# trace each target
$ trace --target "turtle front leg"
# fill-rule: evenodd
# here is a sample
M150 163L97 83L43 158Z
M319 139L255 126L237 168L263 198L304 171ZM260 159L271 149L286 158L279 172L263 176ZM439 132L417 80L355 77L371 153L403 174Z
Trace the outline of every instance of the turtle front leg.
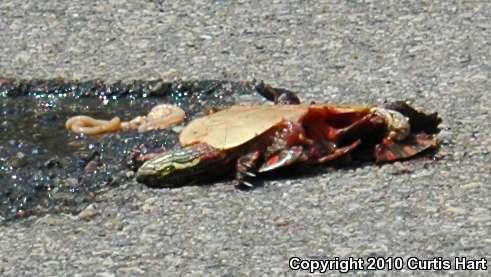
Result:
M254 186L250 180L256 177L258 161L260 157L261 153L258 149L257 151L250 152L246 154L241 156L237 159L236 166L236 178L237 182L236 186L238 187L243 186L249 188L253 188Z

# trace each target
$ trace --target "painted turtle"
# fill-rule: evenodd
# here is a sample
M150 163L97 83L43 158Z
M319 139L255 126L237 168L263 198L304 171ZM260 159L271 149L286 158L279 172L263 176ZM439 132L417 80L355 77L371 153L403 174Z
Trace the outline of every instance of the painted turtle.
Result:
M182 148L177 150L156 155L144 163L138 170L136 176L137 180L153 186L168 187L177 186L195 182L205 177L221 175L235 169L238 184L252 186L251 181L257 174L298 163L320 164L335 160L349 154L359 157L371 158L377 162L392 161L407 158L428 149L438 147L438 141L434 134L440 121L436 114L429 115L419 112L402 102L384 107L358 106L341 106L326 104L300 105L267 105L235 106L192 121L184 128L179 138Z

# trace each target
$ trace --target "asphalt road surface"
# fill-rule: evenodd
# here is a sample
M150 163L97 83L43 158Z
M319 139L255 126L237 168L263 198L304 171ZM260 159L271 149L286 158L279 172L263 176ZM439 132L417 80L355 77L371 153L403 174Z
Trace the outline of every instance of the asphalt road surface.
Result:
M267 181L265 185L250 192L238 191L226 181L209 186L195 186L176 189L151 189L131 181L103 194L98 202L86 209L89 220L66 214L57 214L6 223L0 226L0 275L7 276L125 276L145 275L186 276L262 276L307 274L289 269L289 258L295 256L306 259L362 258L367 266L368 257L402 257L404 265L401 271L353 271L362 275L446 275L452 272L464 276L472 272L455 271L454 257L491 260L491 104L491 5L489 1L142 1L133 0L24 1L2 0L0 4L0 76L20 78L52 78L120 80L161 78L170 79L261 79L270 84L299 91L303 100L380 104L385 100L408 100L425 110L438 111L443 119L441 137L443 143L435 158L427 157L379 166L371 165L335 170L329 169L316 174ZM451 269L438 271L411 271L406 264L409 258L452 260ZM484 270L471 273L484 276L490 272Z

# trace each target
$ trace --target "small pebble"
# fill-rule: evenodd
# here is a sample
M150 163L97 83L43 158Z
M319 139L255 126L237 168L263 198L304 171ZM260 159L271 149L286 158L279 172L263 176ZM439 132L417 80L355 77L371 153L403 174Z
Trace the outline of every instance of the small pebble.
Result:
M78 185L78 180L75 178L69 178L65 179L65 186L69 187L74 188Z
M136 172L132 171L128 170L129 171L126 171L124 175L129 179L133 177L134 177L135 173Z
M124 225L121 219L117 217L115 217L110 221L103 226L107 227L108 229L120 231L123 230L124 226Z
M89 221L95 218L99 213L95 204L92 204L88 206L83 210L79 213L78 217L82 220Z
M93 174L96 170L98 166L96 161L95 160L91 160L93 161L88 162L86 166L84 168L84 172L87 174Z
M12 167L16 168L20 168L26 166L28 162L27 159L26 155L22 152L17 152L15 156L12 160Z
M152 197L145 200L143 205L142 208L143 211L149 213L153 211L156 207L155 203L156 203L158 199L156 197Z
M57 167L61 167L61 163L59 161L57 157L53 157L55 158L51 158L46 161L43 165L43 167L48 168L52 168L56 166Z
M178 125L173 127L170 129L174 132L179 134L180 133L181 133L184 128L184 125Z

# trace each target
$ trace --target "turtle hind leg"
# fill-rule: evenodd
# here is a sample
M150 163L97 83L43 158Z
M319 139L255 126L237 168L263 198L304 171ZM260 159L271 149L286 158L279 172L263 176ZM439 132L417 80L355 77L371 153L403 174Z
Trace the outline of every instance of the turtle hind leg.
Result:
M285 89L279 88L274 88L266 84L262 81L260 81L259 84L255 85L255 88L257 92L267 99L274 102L276 104L300 104L301 101L295 93Z
M259 150L255 150L239 157L236 163L236 187L249 189L255 187L253 180L256 176L258 164L259 159L261 154Z
M325 155L314 159L310 159L309 162L316 164L326 163L327 162L332 161L347 155L353 151L355 149L361 144L361 140L359 139L346 146L337 148Z

